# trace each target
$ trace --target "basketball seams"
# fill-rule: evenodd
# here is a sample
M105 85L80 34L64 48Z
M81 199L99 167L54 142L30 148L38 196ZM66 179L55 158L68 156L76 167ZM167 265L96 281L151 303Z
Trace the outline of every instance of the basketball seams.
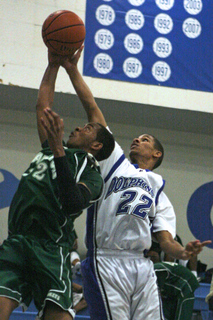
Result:
M58 49L54 47L53 44L48 41L47 42L49 43L49 47L50 45L52 49L54 50ZM67 54L72 54L71 50L72 51L71 49L70 52ZM75 52L75 48L73 48L73 52Z
M46 31L51 25L52 23L63 15L66 14L70 14L70 12L68 11L64 12L59 13L61 14L56 15L53 19L45 29L42 28L42 30ZM54 16L55 12L53 15ZM44 25L43 26L44 28Z
M84 29L84 25L82 24L77 24L75 25L71 25L60 28L59 28L56 30L54 30L48 33L45 32L45 36L47 36L53 33L57 33L58 31L62 31L61 30L70 28L75 27L82 26L83 27L82 31Z
M46 26L44 30L42 27L42 29L45 33L46 31L52 24L54 22L58 19L63 15L67 14L72 16L69 11L65 12L62 12L58 15L54 17L52 21L51 21L47 27ZM82 25L84 24L80 24L78 25ZM43 26L44 28L44 25Z
M59 43L63 45L64 44L76 44L82 42L84 39L76 41L68 41L70 42L66 41L60 41L56 39L57 40L53 39L47 39L46 42L50 44L52 46L50 42L54 42Z
M78 16L73 12L66 10L60 10L53 13L47 17L43 24L42 29L42 34L43 40L47 47L54 53L61 55L73 54L77 50L78 50L84 41L86 32L84 23L79 16Z

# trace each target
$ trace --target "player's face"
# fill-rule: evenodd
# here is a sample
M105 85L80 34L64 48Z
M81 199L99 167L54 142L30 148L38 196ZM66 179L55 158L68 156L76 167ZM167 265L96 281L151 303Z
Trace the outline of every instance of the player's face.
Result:
M81 127L74 128L76 129L70 133L69 138L67 142L67 147L70 148L75 148L84 150L88 152L90 152L90 147L93 142L96 141L97 134L98 128L99 130L99 125L95 123L89 123Z
M134 162L135 157L144 157L148 158L152 157L153 154L155 150L154 143L154 138L150 135L146 134L144 134L134 139L130 147L130 151L129 155L132 162Z

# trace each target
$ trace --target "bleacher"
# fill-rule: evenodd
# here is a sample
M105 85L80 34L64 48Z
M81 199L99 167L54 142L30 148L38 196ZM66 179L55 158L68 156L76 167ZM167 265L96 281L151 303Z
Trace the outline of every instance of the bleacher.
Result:
M23 312L21 307L20 307L15 310L10 318L10 320L35 320L35 318L37 314L37 310L33 302L32 302L27 311ZM88 308L82 309L84 310L79 311L75 318L75 320L86 320L90 319L89 312ZM82 285L82 280L80 274L80 272L76 277L74 281L79 284Z
M196 289L195 294L194 310L196 311L200 311L201 317L202 315L202 320L213 320L213 311L210 311L208 305L205 301L205 297L206 297L210 290L210 284L206 283L200 283L200 286Z
M202 283L201 282L199 288L196 289L195 294L194 310L200 312L201 316L202 316L202 320L213 320L213 311L209 311L209 309L208 305L205 301L205 297L209 292L210 288L210 284ZM33 303L31 303L31 304L27 311L23 313L21 308L18 308L15 310L10 318L10 320L35 320L35 319L37 312L35 307ZM86 320L90 319L88 308L86 308L78 313L75 318L77 320Z
M22 312L22 308L20 307L15 310L14 311L11 316L10 319L11 320L35 320L37 313L37 311L35 307L34 303L31 303L30 307L24 312ZM87 308L86 309L79 311L75 318L77 320L86 320L90 319L89 312Z

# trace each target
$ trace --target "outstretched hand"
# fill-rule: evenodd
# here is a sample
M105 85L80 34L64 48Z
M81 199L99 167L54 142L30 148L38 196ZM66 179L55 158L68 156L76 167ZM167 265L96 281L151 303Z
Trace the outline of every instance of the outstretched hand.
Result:
M183 255L182 258L183 260L187 260L199 254L203 249L203 247L211 243L213 241L209 240L202 242L199 241L201 240L196 240L188 243L185 247L185 249L182 254Z
M50 65L60 66L61 65L64 58L63 56L53 53L49 50L48 51L48 60Z
M44 111L45 117L41 117L41 122L46 132L48 139L49 146L52 151L54 156L56 157L60 157L65 155L65 154L62 142L64 134L64 125L63 121L59 116L57 113L53 112L50 108L45 108Z
M79 60L82 52L84 48L84 45L82 45L74 54L66 56L64 56L53 53L49 50L48 51L48 60L50 65L55 66L62 66L67 70L77 66Z
M61 61L61 65L67 70L73 67L76 67L80 58L82 52L84 48L83 44L75 53L76 54L74 54L70 56L65 56Z

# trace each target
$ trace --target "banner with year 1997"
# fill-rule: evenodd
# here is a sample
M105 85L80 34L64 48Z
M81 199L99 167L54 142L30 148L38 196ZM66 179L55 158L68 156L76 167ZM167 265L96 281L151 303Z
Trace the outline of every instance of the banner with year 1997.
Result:
M87 76L131 82L211 92L213 91L213 28L212 24L213 10L213 0L87 0L86 11L86 31L84 65L83 74Z

